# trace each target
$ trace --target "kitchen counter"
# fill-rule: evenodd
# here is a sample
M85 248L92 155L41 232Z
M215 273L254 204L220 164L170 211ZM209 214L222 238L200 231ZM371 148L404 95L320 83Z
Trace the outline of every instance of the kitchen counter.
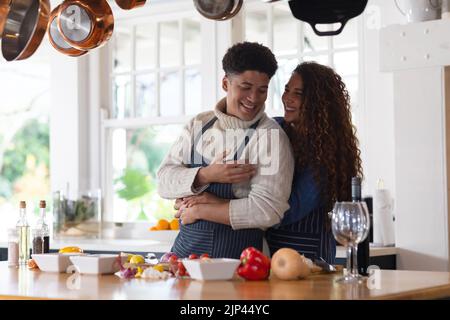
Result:
M444 272L381 270L377 272L379 283L378 289L369 289L366 284L358 285L344 285L335 283L335 279L341 275L337 274L317 274L300 281L284 281L273 278L267 281L245 281L241 279L235 279L231 281L199 281L187 279L150 280L142 279L123 280L113 275L97 276L87 275L47 273L36 270L29 270L25 268L8 268L7 262L0 262L0 299L144 299L173 300L184 299L197 300L201 299L212 300L269 300L273 299L282 300L321 299L329 300L364 299L433 299L450 297L450 273Z
M175 239L177 232L172 231L160 232L156 233L151 240L139 239L82 239L50 241L50 249L57 250L60 248L67 246L77 246L86 251L113 252L132 252L147 253L151 252L156 253L160 253L169 252ZM370 247L370 256L374 257L392 255L396 255L397 251L395 247ZM346 258L345 248L341 246L337 246L336 258ZM5 241L0 242L0 248L7 248L7 242Z

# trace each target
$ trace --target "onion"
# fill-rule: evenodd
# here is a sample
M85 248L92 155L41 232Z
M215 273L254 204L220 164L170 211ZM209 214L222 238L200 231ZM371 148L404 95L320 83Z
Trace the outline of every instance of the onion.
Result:
M160 258L159 262L162 263L168 263L170 258L170 257L175 255L176 257L176 254L172 252L168 252L166 253Z

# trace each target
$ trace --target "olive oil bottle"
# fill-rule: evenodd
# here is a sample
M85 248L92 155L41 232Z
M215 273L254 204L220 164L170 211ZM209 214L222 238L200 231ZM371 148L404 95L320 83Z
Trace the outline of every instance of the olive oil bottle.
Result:
M27 220L26 213L26 202L21 200L20 205L20 212L19 210L20 215L19 219L16 225L17 231L19 238L19 265L26 265L30 257L30 227Z

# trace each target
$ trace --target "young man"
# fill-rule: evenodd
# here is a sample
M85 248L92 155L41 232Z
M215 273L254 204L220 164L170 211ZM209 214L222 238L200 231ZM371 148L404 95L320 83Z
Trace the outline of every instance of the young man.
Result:
M268 85L277 68L277 62L272 52L265 46L255 43L243 42L229 48L222 61L225 74L221 84L227 96L219 101L213 111L201 113L189 122L180 138L172 147L158 171L158 190L161 197L169 199L178 199L176 205L181 222L180 231L172 249L179 257L186 257L193 253L198 254L206 253L213 257L239 258L243 249L252 246L262 250L264 230L280 222L284 213L289 208L288 201L290 195L294 166L294 162L289 140L277 123L264 113L264 104L267 98Z

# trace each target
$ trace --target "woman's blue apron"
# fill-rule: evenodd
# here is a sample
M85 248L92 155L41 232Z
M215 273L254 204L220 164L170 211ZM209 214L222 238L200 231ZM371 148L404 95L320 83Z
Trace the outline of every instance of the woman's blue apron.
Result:
M266 233L266 239L272 256L278 249L287 247L295 250L312 260L322 258L331 264L335 264L336 248L336 242L331 231L326 229L326 220L327 216L325 210L318 208L299 221L288 225L280 225L268 229Z
M260 229L246 229L234 230L228 225L203 220L199 220L194 223L186 225L180 224L180 231L171 250L180 258L187 257L193 253L199 255L206 253L215 258L234 258L239 259L242 251L246 248L252 246L262 251L264 232ZM212 127L218 117L215 117L202 127L202 131L194 140L191 151L191 162L190 167L207 166L202 156L197 153L196 148L198 142L205 131ZM213 183L204 191L225 199L236 199L232 190L232 184L228 183ZM246 134L245 139L234 155L234 160L238 160L247 145L259 122L259 120L248 129L253 129ZM202 159L202 164L195 163L193 159Z

